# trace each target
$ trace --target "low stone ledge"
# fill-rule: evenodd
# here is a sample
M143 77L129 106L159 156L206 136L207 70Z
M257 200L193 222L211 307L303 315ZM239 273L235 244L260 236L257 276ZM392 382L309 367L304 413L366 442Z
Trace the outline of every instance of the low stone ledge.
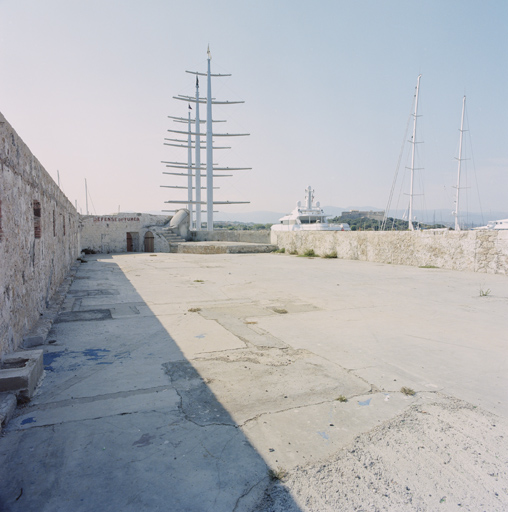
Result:
M0 368L0 392L13 392L20 400L28 400L32 397L36 387L43 373L43 350L26 350L4 355Z

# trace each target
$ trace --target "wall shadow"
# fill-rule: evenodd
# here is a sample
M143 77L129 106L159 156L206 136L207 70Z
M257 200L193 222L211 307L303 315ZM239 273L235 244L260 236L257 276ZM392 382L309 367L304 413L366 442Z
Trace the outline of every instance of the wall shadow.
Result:
M263 502L265 491L270 484L267 465L199 374L185 357L173 338L110 255L98 255L80 266L61 313L48 338L50 344L45 347L45 378L32 402L19 409L0 442L1 468L0 511L130 511L150 510L173 511L218 511L267 510L268 502ZM287 500L288 510L300 510L288 495Z

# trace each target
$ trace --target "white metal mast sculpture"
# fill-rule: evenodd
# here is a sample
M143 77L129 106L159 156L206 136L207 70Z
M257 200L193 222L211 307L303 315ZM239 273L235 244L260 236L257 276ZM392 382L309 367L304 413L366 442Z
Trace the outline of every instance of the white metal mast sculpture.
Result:
M455 211L452 213L455 217L455 231L461 231L459 220L459 193L461 188L460 186L461 172L462 152L463 133L465 130L463 129L466 97L464 95L463 100L461 120L460 134L459 145L458 165L457 180L456 190Z
M213 147L213 137L244 136L249 134L213 133L212 127L214 122L225 122L212 119L212 104L230 104L245 103L241 101L216 101L211 94L211 77L217 77L232 76L227 74L211 74L210 67L211 55L208 47L207 73L188 71L185 72L196 75L196 96L192 97L180 95L173 97L176 99L196 104L196 115L194 132L189 128L188 132L169 130L170 132L191 135L195 135L195 165L190 164L190 157L186 168L195 170L195 200L187 201L166 201L166 203L179 204L186 204L190 203L196 205L196 230L201 229L201 205L207 204L207 230L213 231L213 204L245 204L249 201L213 201L213 194L213 181L213 177L225 177L233 175L214 174L214 171L248 170L252 168L217 167L213 162L213 149L231 149L227 147ZM206 133L201 132L200 125L201 121L199 117L199 103L206 103L207 108ZM199 76L207 76L207 99L199 98ZM206 167L201 165L200 152L201 147L200 136L206 136L206 152L207 156ZM206 188L201 186L201 171L206 168L206 186L207 194L206 203L201 198L201 190ZM185 164L177 162L164 162L170 167L184 168ZM186 146L179 146L184 147L192 146L188 141ZM172 118L181 122L182 118ZM182 187L167 187L171 188L184 188ZM179 174L177 173L164 173L168 174Z
M413 222L413 207L414 185L415 158L416 148L417 143L416 138L417 118L419 90L421 74L418 76L415 97L414 121L413 126L413 134L411 142L412 144L411 171L410 189L409 200L408 226L411 231L415 230L414 229Z

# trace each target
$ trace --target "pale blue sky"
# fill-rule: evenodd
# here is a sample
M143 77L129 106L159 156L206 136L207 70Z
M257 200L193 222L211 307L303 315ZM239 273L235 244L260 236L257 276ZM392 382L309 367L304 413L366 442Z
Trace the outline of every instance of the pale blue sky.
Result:
M216 152L215 160L223 165L253 167L252 171L237 171L234 178L220 180L217 200L251 200L251 205L229 207L223 211L291 210L309 183L323 205L386 207L419 72L421 76L419 161L426 208L452 208L462 97L465 93L475 168L483 210L508 210L508 103L506 91L508 80L508 2L502 1L290 1L34 0L0 0L0 109L55 180L59 169L62 188L72 202L84 209L84 178L87 182L97 213L121 211L155 211L167 208L163 201L176 193L158 187L163 184L185 184L184 179L164 177L162 160L186 160L186 151L162 145L172 124L166 115L186 115L187 104L171 99L176 94L193 94L194 78L184 70L205 70L207 43L211 45L213 72L232 73L233 77L215 80L213 94L217 99L246 100L244 105L217 108L213 117L228 119L227 131L252 133L247 139L230 139L233 151ZM474 185L473 164L468 162L468 184ZM476 189L471 190L470 206L475 212Z

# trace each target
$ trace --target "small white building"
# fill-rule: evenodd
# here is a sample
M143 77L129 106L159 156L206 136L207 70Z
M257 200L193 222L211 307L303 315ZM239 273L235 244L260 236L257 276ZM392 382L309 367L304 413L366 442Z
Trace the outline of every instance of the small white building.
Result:
M80 216L81 232L81 250L86 253L156 252L171 252L170 241L184 241L189 237L188 220L188 210L181 210L173 216L157 215L142 213L134 213L130 212L111 215L95 216L90 215Z

